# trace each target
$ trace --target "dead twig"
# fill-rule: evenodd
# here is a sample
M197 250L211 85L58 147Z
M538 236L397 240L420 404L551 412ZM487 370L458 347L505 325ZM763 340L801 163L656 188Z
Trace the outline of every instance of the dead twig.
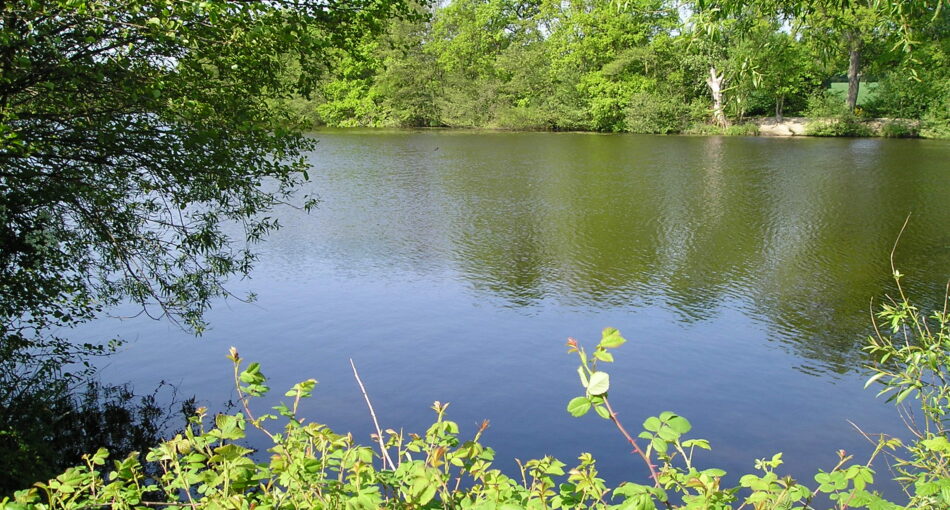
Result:
M349 359L356 380L360 388L369 409L375 428L378 442L382 457L383 465L383 469L387 469L387 462L390 469L395 469L396 467L389 455L384 443L383 436L376 416L373 407L365 389L364 385L360 378L354 363L352 359Z

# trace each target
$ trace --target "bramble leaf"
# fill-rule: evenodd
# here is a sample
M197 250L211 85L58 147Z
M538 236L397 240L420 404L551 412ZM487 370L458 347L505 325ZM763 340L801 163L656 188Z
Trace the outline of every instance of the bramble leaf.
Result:
M605 328L602 332L602 338L599 345L605 348L616 348L622 345L626 342L626 339L622 337L619 331L614 328Z
M586 397L576 397L569 402L567 406L567 410L573 417L580 417L587 413L591 407L591 401Z
M609 375L605 372L598 371L591 374L591 375L587 389L588 393L592 395L601 395L606 394L609 389Z

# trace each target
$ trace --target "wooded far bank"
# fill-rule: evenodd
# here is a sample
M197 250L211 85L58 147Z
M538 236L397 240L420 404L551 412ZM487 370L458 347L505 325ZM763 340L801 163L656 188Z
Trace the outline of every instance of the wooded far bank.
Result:
M729 127L755 117L799 116L837 120L811 129L818 134L950 137L950 68L947 59L950 21L945 1L889 2L866 0L847 2L728 1L610 0L455 0L437 5L418 5L419 17L392 21L381 35L361 38L357 55L340 53L310 98L300 97L288 103L304 124L343 127L444 127L654 133L755 133L754 127ZM854 121L876 118L906 119L879 133Z

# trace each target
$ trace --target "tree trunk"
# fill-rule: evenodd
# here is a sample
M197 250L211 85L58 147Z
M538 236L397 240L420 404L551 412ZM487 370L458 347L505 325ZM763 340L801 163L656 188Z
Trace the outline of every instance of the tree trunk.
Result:
M783 122L784 102L784 93L776 98L775 109L775 115L777 122Z
M849 112L854 113L857 103L859 89L861 50L861 40L860 35L856 32L850 32L848 36L849 56L848 79L848 86L847 105Z
M724 113L723 88L725 77L723 73L717 73L716 68L711 66L706 82L710 89L713 100L713 112L714 122L721 127L727 127L729 123Z

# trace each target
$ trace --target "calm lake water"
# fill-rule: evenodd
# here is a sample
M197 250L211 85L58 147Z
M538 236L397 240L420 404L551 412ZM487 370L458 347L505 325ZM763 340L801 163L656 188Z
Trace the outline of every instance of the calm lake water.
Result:
M498 451L499 466L513 473L514 461L552 454L571 464L581 452L593 452L607 480L646 480L645 470L609 423L591 415L575 420L564 411L567 400L580 394L575 357L564 353L567 336L593 346L604 326L618 327L630 342L616 352L610 398L630 430L646 418L670 409L692 420L694 437L709 438L714 450L700 457L702 467L724 466L733 476L752 471L754 459L785 451L786 471L810 483L817 468L831 469L841 447L863 460L871 448L847 420L869 431L908 435L892 407L863 389L861 342L870 331L869 304L892 290L888 256L906 215L913 215L895 256L914 299L929 304L941 301L950 271L950 143L920 140L669 137L582 134L377 131L320 131L308 191L321 197L320 207L308 215L291 209L278 212L284 228L259 247L261 258L251 280L234 282L234 290L257 292L257 302L222 301L209 315L213 328L198 340L168 324L139 320L103 320L76 332L82 339L122 334L130 343L103 366L107 380L132 383L143 393L164 379L213 408L233 397L226 351L233 344L246 359L260 361L277 395L298 380L314 377L321 383L302 414L370 443L371 422L347 361L355 360L383 426L422 432L434 414L427 408L436 400L452 402L448 415L470 436L483 418L492 424L484 439Z

